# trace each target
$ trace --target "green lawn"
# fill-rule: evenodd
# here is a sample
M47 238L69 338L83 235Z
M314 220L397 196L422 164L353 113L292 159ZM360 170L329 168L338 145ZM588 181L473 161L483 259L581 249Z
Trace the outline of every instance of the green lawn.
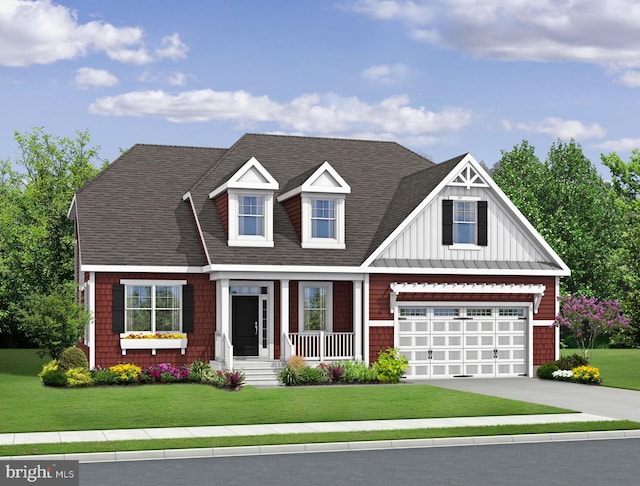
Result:
M630 389L640 391L640 349L594 349L590 364L600 369L603 386ZM576 349L564 349L561 354L566 354L581 353L581 351Z
M36 359L34 350L6 350L0 350L0 415L3 419L0 425L0 432L52 431L244 424L389 419L556 413L567 412L557 408L421 385L322 386L318 387L264 389L246 386L241 392L229 392L208 386L194 384L72 389L57 389L42 386L35 375L45 360Z

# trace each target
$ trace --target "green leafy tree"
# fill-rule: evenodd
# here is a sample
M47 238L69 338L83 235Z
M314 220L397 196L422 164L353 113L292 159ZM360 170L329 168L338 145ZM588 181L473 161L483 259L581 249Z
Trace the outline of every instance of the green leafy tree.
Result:
M552 145L545 162L541 162L535 155L534 148L525 141L510 152L503 151L501 159L493 170L493 177L497 183L572 270L572 275L562 280L562 293L567 294L580 294L607 299L619 298L618 282L620 278L615 256L622 237L623 214L609 185L604 181L590 161L585 157L579 144L572 140L569 144L558 141Z
M15 337L19 334L15 313L10 309L20 308L25 299L36 294L48 295L63 282L72 282L74 274L73 257L74 234L73 223L67 219L67 213L75 192L100 171L93 162L100 162L97 148L91 146L88 132L78 132L75 139L53 137L45 133L41 127L26 133L15 132L14 136L18 147L18 154L14 160L0 161L0 332L4 334L4 344L11 344L6 335Z
M43 357L47 352L53 359L58 359L64 350L77 344L91 316L80 305L76 303L73 283L67 283L54 287L49 294L33 294L28 296L21 302L20 307L14 306L20 329L32 343L38 346Z

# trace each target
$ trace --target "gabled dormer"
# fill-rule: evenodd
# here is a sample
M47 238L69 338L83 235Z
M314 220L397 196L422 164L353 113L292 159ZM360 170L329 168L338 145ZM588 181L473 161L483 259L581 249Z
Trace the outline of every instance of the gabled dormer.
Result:
M251 157L248 161L229 178L226 182L209 193L209 198L213 200L226 230L229 246L250 246L273 247L273 199L274 191L278 190L279 184L255 157Z
M342 249L346 248L345 239L345 196L351 192L351 188L332 166L326 161L308 176L305 175L289 189L277 198L285 207L300 238L302 248Z

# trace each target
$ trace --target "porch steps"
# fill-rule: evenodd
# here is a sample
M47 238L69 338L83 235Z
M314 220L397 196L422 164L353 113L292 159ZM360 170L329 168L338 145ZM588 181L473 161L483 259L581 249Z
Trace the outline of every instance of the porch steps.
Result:
M277 376L279 371L282 367L282 363L279 361L263 361L251 359L240 359L236 357L234 360L234 369L242 369L245 375L245 383L249 385L258 386L275 386L279 385Z

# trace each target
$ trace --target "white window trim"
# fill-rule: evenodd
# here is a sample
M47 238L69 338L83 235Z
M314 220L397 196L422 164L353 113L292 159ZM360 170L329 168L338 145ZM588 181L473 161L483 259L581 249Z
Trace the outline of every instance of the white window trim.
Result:
M230 189L228 192L228 246L235 246L264 247L273 247L273 192L269 191L253 190L247 190L239 191ZM264 235L240 235L238 226L239 210L239 200L241 196L262 197L264 214L263 225Z
M302 248L329 249L345 249L345 196L340 194L318 193L306 193L301 196L302 212L301 216L302 222L302 240L301 244ZM333 200L335 211L335 238L312 238L312 200Z
M469 250L479 250L482 248L477 244L478 238L478 206L477 202L480 201L480 198L466 197L458 197L453 200L453 213L452 217L454 244L449 246L450 249ZM474 202L475 222L473 222L474 228L474 243L459 243L455 242L455 228L456 224L464 224L464 222L456 222L455 218L456 210L456 203L460 202Z
M125 332L120 336L125 336L129 334L154 334L158 332L167 332L155 330L156 295L155 288L159 286L179 286L179 295L180 305L178 309L179 315L179 330L170 332L182 333L183 325L182 317L183 315L183 296L182 287L187 284L187 280L148 280L126 279L121 279L119 283L125 285L125 300L124 304ZM127 330L127 286L152 286L151 299L152 299L151 310L151 331L131 331Z
M299 310L298 329L299 333L319 333L320 331L304 329L304 288L325 288L327 292L326 295L326 321L325 332L333 332L333 286L332 282L300 281L298 291L298 306Z

